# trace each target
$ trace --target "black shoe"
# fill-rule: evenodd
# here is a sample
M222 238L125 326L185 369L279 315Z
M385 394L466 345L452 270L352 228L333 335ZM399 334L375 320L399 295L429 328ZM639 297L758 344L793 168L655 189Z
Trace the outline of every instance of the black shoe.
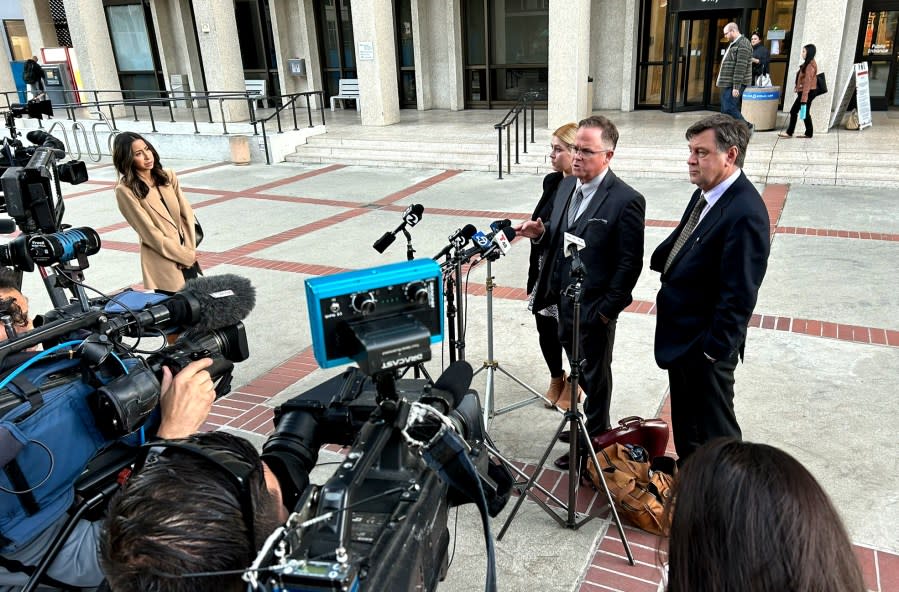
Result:
M569 470L570 466L570 455L567 453L552 461L554 465L561 470L565 471Z
M570 430L563 430L559 436L559 441L565 443L570 443L571 434Z

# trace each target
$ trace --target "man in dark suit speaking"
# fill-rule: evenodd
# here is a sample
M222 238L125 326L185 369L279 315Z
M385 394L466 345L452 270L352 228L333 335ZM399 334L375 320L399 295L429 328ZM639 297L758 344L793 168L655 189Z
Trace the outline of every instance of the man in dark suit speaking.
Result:
M746 124L720 113L699 121L686 131L690 152L688 162L690 180L697 186L677 228L652 254L650 268L661 273L661 287L657 296L657 321L655 337L655 357L658 365L669 373L673 433L676 450L681 463L701 444L717 437L742 437L734 411L734 373L738 357L742 358L748 325L766 269L770 246L768 213L760 195L741 170L750 134Z
M527 221L515 227L516 232L537 242L548 242L546 259L535 289L534 309L539 310L555 304L559 306L560 339L570 358L573 341L573 303L562 295L571 282L570 271L571 258L564 250L566 233L581 238L585 244L579 252L586 271L582 287L580 327L583 387L587 395L585 407L587 429L591 436L610 429L609 409L612 387L611 361L617 319L621 311L632 302L632 292L642 268L645 204L643 196L622 181L608 168L617 144L618 130L606 117L596 116L581 120L575 140L572 174L561 182L557 191L550 219ZM555 462L558 467L566 469L570 460L566 455Z

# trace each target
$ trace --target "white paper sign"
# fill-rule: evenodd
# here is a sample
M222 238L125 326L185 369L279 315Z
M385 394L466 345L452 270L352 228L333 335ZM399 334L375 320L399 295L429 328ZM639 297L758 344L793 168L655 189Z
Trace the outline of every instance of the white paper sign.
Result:
M872 119L870 97L868 62L854 63L854 70L856 86L856 92L859 121L859 130L872 126Z
M358 44L358 61L374 61L374 53L373 42L367 41L359 41Z

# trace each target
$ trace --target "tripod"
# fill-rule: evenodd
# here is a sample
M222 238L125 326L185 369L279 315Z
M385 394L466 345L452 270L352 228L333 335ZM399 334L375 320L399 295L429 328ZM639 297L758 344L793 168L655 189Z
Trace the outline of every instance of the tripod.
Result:
M571 274L574 279L565 291L565 296L573 302L574 312L571 368L570 405L554 435L529 480L521 491L515 506L497 536L497 540L501 540L521 506L526 496L530 495L546 512L562 526L574 530L578 529L594 517L589 515L578 523L576 513L577 489L580 481L578 448L582 439L597 469L601 466L594 450L585 424L583 415L578 409L578 385L581 371L580 346L580 318L582 286L585 270L576 254L573 258ZM532 491L547 459L567 423L570 431L568 484L569 486L567 507L554 497L550 497L567 512L565 518L560 517L557 512ZM634 565L634 559L622 525L607 485L604 479L600 479L630 565Z
M487 293L487 359L483 363L482 367L475 371L474 375L486 370L487 378L483 410L485 427L490 418L528 405L533 401L538 398L548 401L544 396L502 367L494 357L493 301L494 278L492 272L492 264L493 258L487 258L487 267L486 289ZM494 411L495 393L495 373L500 372L534 395L533 396Z

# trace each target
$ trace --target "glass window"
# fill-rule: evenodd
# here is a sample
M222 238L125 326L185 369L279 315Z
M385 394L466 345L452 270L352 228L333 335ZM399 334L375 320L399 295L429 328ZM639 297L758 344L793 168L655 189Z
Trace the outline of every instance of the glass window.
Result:
M26 60L32 56L30 44L28 40L24 20L4 20L4 26L9 45L11 56L13 61L21 61Z
M867 21L862 52L862 56L867 58L884 56L888 58L892 55L894 47L896 30L899 22L899 11L883 11L875 12L867 13Z
M787 57L789 56L792 43L792 26L795 9L795 0L768 0L765 12L765 22L761 29L763 41L768 47L772 57L780 55Z
M548 64L548 2L537 0L497 0L493 5L492 17L496 41L493 45L494 51L493 62L497 64Z
M485 38L486 26L484 20L484 0L468 0L465 11L466 17L466 38L467 60L467 65L482 65L486 63Z
M106 7L109 28L119 72L154 71L154 63L150 41L144 16L143 6L139 4L119 5Z

